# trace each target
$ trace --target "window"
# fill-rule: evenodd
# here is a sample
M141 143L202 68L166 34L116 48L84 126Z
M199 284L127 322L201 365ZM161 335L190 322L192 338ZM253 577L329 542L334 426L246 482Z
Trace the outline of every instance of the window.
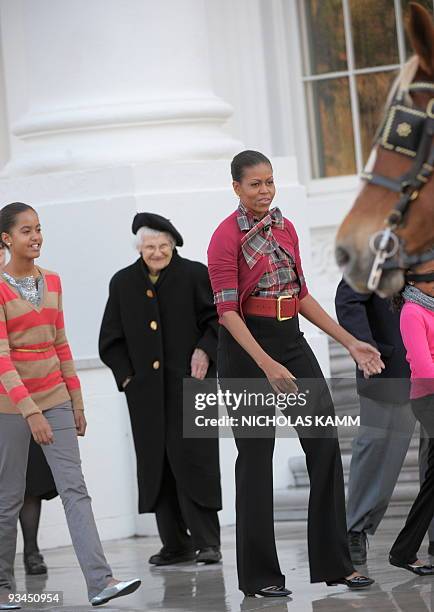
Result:
M303 82L305 90L309 129L311 155L312 177L317 178L352 174L361 172L371 149L373 136L381 119L384 104L390 87L400 68L412 53L404 28L404 15L411 0L298 0L303 63ZM417 0L422 4L433 12L433 0Z

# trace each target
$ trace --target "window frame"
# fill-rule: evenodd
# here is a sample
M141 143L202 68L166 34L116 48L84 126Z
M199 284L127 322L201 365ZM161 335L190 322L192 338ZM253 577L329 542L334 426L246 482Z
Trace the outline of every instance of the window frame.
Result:
M345 31L345 40L347 55L347 69L339 71L307 76L304 71L308 54L306 15L303 5L304 0L280 0L282 10L275 12L274 21L276 27L285 29L286 56L294 60L293 78L289 85L291 99L294 110L294 138L297 143L297 155L300 171L300 179L307 187L309 193L317 194L339 190L348 191L354 190L358 182L358 177L363 168L362 146L360 126L360 115L357 91L357 77L360 75L400 70L406 62L405 35L401 0L394 0L394 5L399 63L365 68L356 68L352 38L349 0L342 0ZM311 129L310 106L308 100L308 90L307 83L335 78L348 78L349 86L355 154L356 174L327 177L315 176L315 161L318 157L314 150L317 140L311 137ZM293 25L286 27L288 23Z

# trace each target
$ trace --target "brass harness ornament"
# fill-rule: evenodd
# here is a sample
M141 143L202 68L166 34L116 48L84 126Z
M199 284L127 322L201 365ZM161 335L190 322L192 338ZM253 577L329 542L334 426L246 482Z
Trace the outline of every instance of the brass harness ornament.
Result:
M403 122L398 125L396 130L399 136L403 138L407 137L412 133L412 129L410 124L406 122Z

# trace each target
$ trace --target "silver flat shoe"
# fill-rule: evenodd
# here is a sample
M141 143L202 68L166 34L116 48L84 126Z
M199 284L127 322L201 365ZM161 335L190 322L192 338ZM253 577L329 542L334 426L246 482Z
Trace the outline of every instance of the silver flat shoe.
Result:
M106 603L112 599L128 595L134 592L140 587L141 583L141 579L135 579L128 581L123 581L111 586L109 586L104 589L97 595L93 597L90 601L92 606L97 606L102 605Z

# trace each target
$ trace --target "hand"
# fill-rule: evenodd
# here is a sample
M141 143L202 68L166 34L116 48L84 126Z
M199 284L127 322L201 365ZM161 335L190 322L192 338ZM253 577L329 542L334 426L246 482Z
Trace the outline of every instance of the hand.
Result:
M77 432L77 436L84 436L86 431L87 425L87 423L83 410L74 410L74 418Z
M201 348L196 348L193 353L191 359L191 376L200 380L204 379L207 373L209 365L209 358L207 354Z
M356 362L360 370L362 370L366 379L373 374L380 374L385 367L385 365L381 359L381 354L377 349L368 343L356 340L348 346L348 349L353 358Z
M270 358L269 362L262 368L275 393L283 393L288 394L297 392L298 388L295 382L295 377L282 365L276 361Z
M27 419L27 422L31 430L34 439L36 443L41 444L48 445L54 443L54 438L53 433L51 427L46 418L42 413L31 414Z

